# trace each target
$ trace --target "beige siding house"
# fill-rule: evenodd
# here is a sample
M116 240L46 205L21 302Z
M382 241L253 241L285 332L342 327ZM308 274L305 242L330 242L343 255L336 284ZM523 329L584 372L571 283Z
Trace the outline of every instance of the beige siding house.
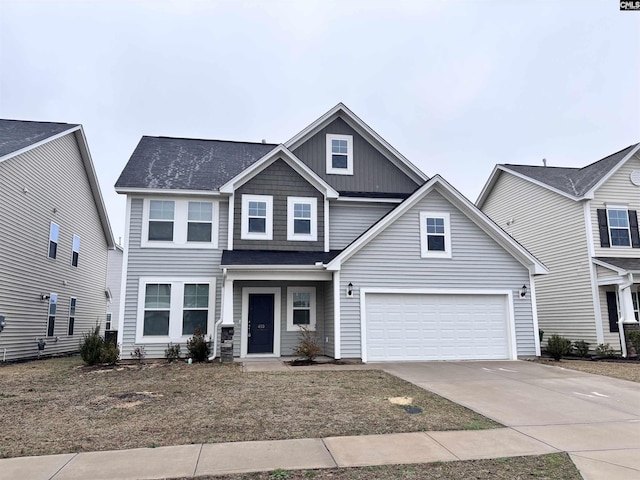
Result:
M477 202L477 206L550 268L550 274L536 278L535 285L540 327L545 331L545 336L555 333L575 341L582 340L590 343L593 350L598 344L607 344L626 355L626 345L623 325L638 325L638 287L640 283L640 236L638 229L637 213L640 208L640 145L633 145L582 168L566 168L519 165L496 165Z
M107 297L105 293L107 270L107 252L114 244L106 212L82 127L70 124L0 120L0 302L0 315L5 317L6 326L0 333L0 360L7 361L36 357L40 354L51 355L77 351L83 334L99 323L104 329L107 307Z

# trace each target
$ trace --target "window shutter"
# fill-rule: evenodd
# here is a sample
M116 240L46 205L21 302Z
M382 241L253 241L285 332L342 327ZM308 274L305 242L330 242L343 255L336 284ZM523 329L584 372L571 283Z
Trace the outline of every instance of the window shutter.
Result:
M607 305L607 309L609 322L609 326L610 332L619 332L618 317L617 297L616 292L606 292Z
M638 224L637 213L635 210L629 210L628 213L631 236L632 248L640 248L640 236L638 228Z
M605 209L597 209L598 224L599 230L600 241L601 247L606 247L606 248L610 247L609 234L607 218L607 214Z

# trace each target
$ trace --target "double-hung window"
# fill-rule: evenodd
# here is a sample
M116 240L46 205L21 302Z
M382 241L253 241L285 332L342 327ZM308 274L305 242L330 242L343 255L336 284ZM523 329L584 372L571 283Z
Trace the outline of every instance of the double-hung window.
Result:
M207 334L209 303L209 284L196 284L184 283L182 335L193 335L197 327L202 333Z
M451 258L451 249L450 220L449 213L443 212L420 212L420 225L421 257L432 257Z
M287 225L287 239L291 241L299 240L302 241L317 241L317 199L312 197L288 197L287 204L288 204Z
M51 222L50 227L49 245L48 252L48 257L54 259L55 259L57 255L57 251L59 234L59 226L55 223Z
M73 297L70 298L69 314L68 331L68 335L71 336L74 334L74 328L76 313L77 299Z
M634 314L635 318L636 321L640 321L640 305L637 291L631 291Z
M54 337L55 327L55 320L57 307L57 303L58 299L57 294L53 293L50 293L49 302L48 314L47 327L47 337Z
M316 287L288 287L287 292L288 301L287 302L287 331L298 331L301 327L305 327L313 331L316 327Z
M242 195L241 226L241 239L250 239L271 240L273 233L273 197L265 195Z
M349 135L327 134L326 139L326 173L330 174L353 175L353 137Z
M169 332L169 322L171 303L171 284L159 283L151 283L145 285L144 310L144 321L143 332L144 336L168 336Z
M175 202L166 200L150 200L149 205L148 240L151 241L173 241L174 231L174 218Z
M106 313L106 319L105 326L105 330L111 330L112 326L112 313Z
M177 198L172 200L154 199L144 199L143 224L141 246L148 248L172 248L205 249L218 248L218 219L219 205L218 201L209 201L205 199Z
M79 256L80 244L80 237L76 235L73 235L72 252L72 257L71 262L72 266L77 267L78 265Z
M629 220L628 211L625 209L607 209L607 213L611 246L631 246L631 242Z
M210 202L188 201L188 208L187 242L211 242L212 238L212 219L213 211L212 203Z

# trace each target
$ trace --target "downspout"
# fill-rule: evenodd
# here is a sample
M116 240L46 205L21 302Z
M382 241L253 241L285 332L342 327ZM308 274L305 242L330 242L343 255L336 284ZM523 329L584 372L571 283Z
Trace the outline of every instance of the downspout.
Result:
M218 320L214 323L213 342L213 348L212 355L207 360L212 361L217 357L218 329L221 324L223 320L224 304L224 287L227 274L227 269L223 267L223 275L221 289L220 315Z
M628 281L619 285L618 288L619 290L620 304L622 315L619 317L618 322L619 333L621 345L621 352L623 358L627 358L626 337L625 338L624 327L625 320L627 317L627 313L628 307L627 302L624 297L623 290L624 290L633 286L633 273L627 273Z

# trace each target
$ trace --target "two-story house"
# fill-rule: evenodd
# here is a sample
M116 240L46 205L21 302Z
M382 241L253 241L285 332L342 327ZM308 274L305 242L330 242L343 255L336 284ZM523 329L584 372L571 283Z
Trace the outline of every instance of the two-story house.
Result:
M0 359L7 361L35 357L40 353L48 355L78 351L82 334L93 329L97 322L104 326L107 303L105 292L108 249L115 247L106 211L84 133L80 125L58 123L0 120L0 315L5 317L6 326L0 333ZM38 340L44 349L38 350Z
M119 340L124 358L137 346L144 346L148 357L162 357L168 342L185 343L196 327L213 336L217 354L220 334L236 358L290 356L298 343L301 325L316 332L324 354L336 358L354 358L366 361L446 359L505 359L539 355L536 312L531 289L533 275L547 273L546 268L438 175L430 179L347 108L341 103L283 144L273 144L143 136L117 182L116 191L127 196L123 296Z
M589 342L592 349L599 344L608 343L626 355L623 324L638 324L638 288L640 268L640 241L637 212L640 207L640 144L633 145L582 168L568 168L521 165L496 165L478 199L477 206L545 263L552 273L536 279L535 284L540 326L548 335L556 333L575 341L582 340Z

